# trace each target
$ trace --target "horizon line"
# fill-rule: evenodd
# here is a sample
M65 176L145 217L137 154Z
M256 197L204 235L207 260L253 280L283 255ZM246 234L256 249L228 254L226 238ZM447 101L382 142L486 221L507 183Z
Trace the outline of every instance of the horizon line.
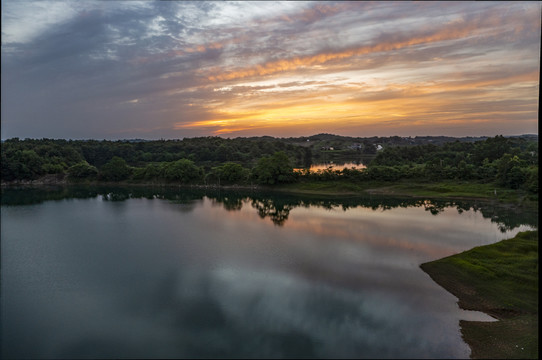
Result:
M281 137L268 135L241 136L233 137L227 137L216 135L200 136L171 138L157 138L153 139L139 138L119 138L115 139L97 138L51 138L47 137L37 138L27 137L23 138L16 136L8 138L1 138L0 141L3 142L8 140L19 139L20 141L29 140L55 140L78 141L160 141L166 141L190 139L201 138L210 138L237 139L244 139L270 137L276 139L308 138L321 135L326 135L350 138L362 138L366 139L371 138L390 138L394 137L407 138L430 137L443 137L460 139L463 138L491 138L499 136L508 137L538 136L538 133L511 134L511 135L498 134L493 136L487 135L467 135L461 136L439 135L416 135L404 136L396 135L380 136L376 135L370 136L358 136L342 135L330 133L317 133L317 134L298 136Z

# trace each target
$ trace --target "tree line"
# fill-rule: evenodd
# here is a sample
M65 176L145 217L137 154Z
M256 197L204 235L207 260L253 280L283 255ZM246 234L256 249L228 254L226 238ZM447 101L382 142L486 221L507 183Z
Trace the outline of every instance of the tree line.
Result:
M210 180L215 179L231 183L240 181L246 174L246 170L255 167L260 159L270 157L279 152L286 154L288 160L297 166L301 166L312 159L311 150L269 137L254 139L246 138L226 139L218 137L201 137L179 140L133 141L31 139L22 140L15 138L4 141L1 145L1 176L3 181L26 180L34 180L48 174L64 174L73 179L90 179L108 181L119 181L131 178L138 180L160 179L185 183L203 181L207 175Z
M99 181L161 182L185 184L216 184L221 185L238 184L242 185L251 184L271 185L307 181L394 181L405 179L434 181L445 180L470 180L495 184L512 189L523 189L532 193L538 193L538 141L521 138L509 138L498 136L474 142L451 141L438 145L431 144L387 146L377 153L366 169L323 170L316 172L293 170L309 166L314 157L310 147L298 145L270 137L225 139L217 137L206 137L177 140L137 141L120 141L29 139L22 140L15 138L1 143L1 181L34 180L48 174L65 176L74 181Z
M441 145L428 144L411 146L394 146L383 148L364 170L349 169L337 170L328 169L314 173L306 172L303 177L314 180L319 181L336 180L340 179L354 181L397 181L403 179L411 179L415 181L431 181L452 180L475 181L483 183L492 183L506 188L521 189L538 194L538 141L527 140L523 138L506 138L502 136L496 136L485 140L473 142L462 142L458 141L448 142Z

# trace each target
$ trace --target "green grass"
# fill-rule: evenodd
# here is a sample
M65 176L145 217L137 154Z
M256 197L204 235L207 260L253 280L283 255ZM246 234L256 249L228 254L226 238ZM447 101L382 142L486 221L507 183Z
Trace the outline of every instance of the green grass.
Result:
M421 265L422 269L426 272L439 284L459 298L459 306L465 309L483 311L499 319L499 322L477 322L461 321L462 334L466 342L471 346L473 358L538 358L538 231L520 232L516 237L490 245L478 247L462 253Z
M492 199L496 199L500 201L511 202L520 200L522 201L529 197L529 200L538 201L538 196L528 195L523 191L503 188L491 183L485 183L461 181L442 181L438 182L397 182L391 186L397 191L407 192L417 196L440 197L438 196L455 197L471 197Z
M275 187L278 190L303 193L342 194L353 194L370 193L386 195L411 196L417 197L440 198L468 198L491 199L506 202L514 203L537 202L538 198L537 194L532 194L528 195L523 191L503 188L499 187L494 184L460 181L442 181L438 182L406 180L402 180L394 182L372 181L357 182L344 180L334 180L330 181L303 181L296 183L279 185Z

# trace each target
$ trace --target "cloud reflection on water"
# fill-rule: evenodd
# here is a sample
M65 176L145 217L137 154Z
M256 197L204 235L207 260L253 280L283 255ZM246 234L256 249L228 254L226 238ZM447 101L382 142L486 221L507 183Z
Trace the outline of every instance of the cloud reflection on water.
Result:
M253 197L224 194L213 196L178 194L144 197L133 191L121 201L111 201L95 196L18 206L2 206L2 357L63 358L88 357L196 357L433 358L466 358L470 352L459 333L459 321L465 313L458 309L455 298L437 285L418 268L420 263L508 237L527 227L522 225L504 233L482 211L466 210L459 213L456 207L436 205L441 209L436 217L421 204L398 200L388 204L375 201L293 199L261 196ZM274 209L288 210L281 227L276 226L272 220ZM263 216L253 207L254 201L267 206Z

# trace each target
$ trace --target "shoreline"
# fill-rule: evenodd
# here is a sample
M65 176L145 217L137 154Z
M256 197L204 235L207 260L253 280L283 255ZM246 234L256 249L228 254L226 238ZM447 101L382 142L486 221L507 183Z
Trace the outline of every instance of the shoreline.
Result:
M55 181L44 181L39 179L37 180L26 180L0 184L0 188L44 188L48 187L93 186L134 187L157 187L174 188L197 189L226 190L243 190L273 192L304 195L339 196L339 197L372 195L379 196L394 196L418 198L458 199L483 200L495 200L495 198L490 198L474 194L471 196L465 196L445 195L441 194L435 195L421 195L406 191L399 191L393 189L393 185L386 185L357 190L346 190L334 188L331 186L325 189L313 189L293 188L283 185L274 186L256 185L240 185L236 184L230 185L204 184L178 184L163 182L111 182L95 181L89 182Z
M514 238L505 240L489 245L476 247L467 251L437 260L421 264L420 268L430 276L433 281L458 298L458 305L461 309L480 311L498 319L494 322L483 322L460 320L461 335L471 349L471 359L488 358L538 358L538 270L534 270L534 264L538 265L538 230L519 233Z
M504 203L533 205L538 203L538 196L530 196L520 191L498 188L491 184L483 184L470 182L460 183L447 181L435 182L412 182L408 181L384 182L366 182L360 183L341 181L317 182L302 182L274 185L276 186L252 184L185 184L160 181L143 182L137 181L130 181L108 182L95 180L91 181L73 181L62 175L50 174L34 180L19 180L0 183L0 188L29 187L67 186L114 186L155 187L233 190L266 191L305 195L338 196L394 196L419 198L496 201Z

